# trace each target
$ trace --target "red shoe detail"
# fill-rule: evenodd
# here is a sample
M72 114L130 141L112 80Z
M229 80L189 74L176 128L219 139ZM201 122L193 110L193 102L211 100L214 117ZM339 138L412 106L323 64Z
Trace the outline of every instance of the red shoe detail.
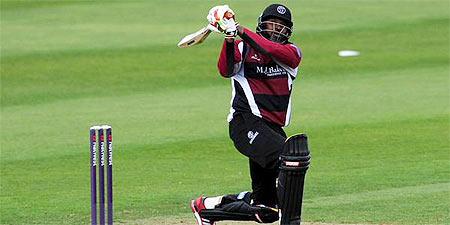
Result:
M214 225L215 223L215 222L201 217L200 213L203 209L207 209L206 208L204 204L204 199L203 195L201 196L195 200L192 200L190 206L198 225Z

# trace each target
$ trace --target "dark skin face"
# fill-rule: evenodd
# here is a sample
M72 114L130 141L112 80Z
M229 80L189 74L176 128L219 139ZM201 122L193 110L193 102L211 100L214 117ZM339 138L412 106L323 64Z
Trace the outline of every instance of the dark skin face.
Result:
M267 26L268 29L272 29L274 25L275 27L275 29L280 32L282 30L282 26L274 24L268 23ZM268 21L281 24L283 24L285 23L281 20L276 18L272 18L267 20ZM242 35L244 27L243 27L240 25L237 26L238 35ZM227 42L232 42L235 40L231 39L226 39Z
M275 18L271 18L266 21L277 23L278 24L267 23L266 25L268 30L274 30L280 32L282 31L284 23L282 20ZM268 31L267 31L271 36L273 33L274 32Z

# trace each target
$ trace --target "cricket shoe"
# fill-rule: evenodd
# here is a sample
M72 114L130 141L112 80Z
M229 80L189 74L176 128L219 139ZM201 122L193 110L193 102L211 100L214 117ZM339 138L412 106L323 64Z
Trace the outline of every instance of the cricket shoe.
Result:
M192 200L190 206L198 225L215 225L215 222L208 219L202 218L202 216L200 214L202 210L206 209L205 205L204 204L205 196L204 198L203 195L194 200Z

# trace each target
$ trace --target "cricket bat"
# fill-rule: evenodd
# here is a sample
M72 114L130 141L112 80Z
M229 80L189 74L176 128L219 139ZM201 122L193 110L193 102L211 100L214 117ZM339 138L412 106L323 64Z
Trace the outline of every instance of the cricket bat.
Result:
M194 33L188 35L181 39L182 40L178 43L178 47L183 48L192 47L190 46L196 45L201 43L208 37L211 32L211 29L207 28L209 27L207 26L203 28Z

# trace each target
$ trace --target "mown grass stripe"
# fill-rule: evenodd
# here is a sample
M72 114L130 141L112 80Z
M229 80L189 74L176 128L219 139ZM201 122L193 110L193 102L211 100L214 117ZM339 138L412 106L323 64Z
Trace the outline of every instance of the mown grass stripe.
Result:
M363 202L372 201L386 200L399 198L403 198L414 197L418 195L424 195L436 193L441 192L448 192L450 195L450 182L448 183L444 183L432 184L413 186L394 188L379 190L375 191L363 192L334 196L322 197L311 199L305 199L305 207L313 207L334 206L338 205L359 203Z

